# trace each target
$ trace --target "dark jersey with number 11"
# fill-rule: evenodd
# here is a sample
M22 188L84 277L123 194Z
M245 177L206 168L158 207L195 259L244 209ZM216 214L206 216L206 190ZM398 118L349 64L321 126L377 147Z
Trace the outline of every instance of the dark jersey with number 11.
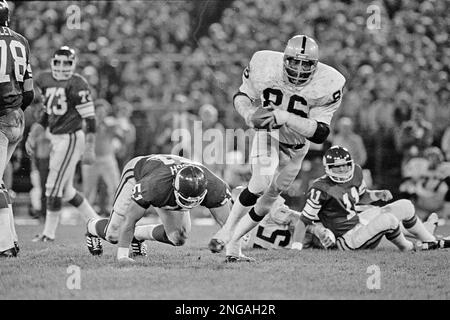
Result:
M360 221L356 211L356 205L359 201L360 197L365 193L366 189L361 168L359 165L355 165L355 171L352 179L345 183L337 183L333 181L326 175L323 176L314 181L312 185L308 191L306 203L302 211L302 216L311 221L320 220L326 228L330 229L336 237L343 235L354 227Z
M30 50L28 42L24 37L7 27L1 25L0 30L0 116L5 115L8 111L8 109L16 109L22 107L22 97L24 81L32 78L32 73L29 61L30 55Z

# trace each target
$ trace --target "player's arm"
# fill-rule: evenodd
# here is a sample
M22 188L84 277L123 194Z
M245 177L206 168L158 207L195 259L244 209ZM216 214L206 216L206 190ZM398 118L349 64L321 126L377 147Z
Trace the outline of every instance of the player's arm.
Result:
M91 92L88 83L83 78L81 87L76 94L76 103L75 107L80 115L85 121L86 126L85 133L85 149L83 157L83 162L87 164L92 164L95 160L95 139L96 129L95 108L93 100L92 102Z
M208 192L202 204L204 206L209 209L211 214L217 223L222 227L225 223L230 213L231 209L231 192L229 186L221 179L210 171L209 169L205 168L208 178Z
M123 259L129 260L129 247L132 241L134 235L136 223L144 216L146 209L141 206L136 202L132 201L127 210L127 212L125 215L125 220L120 229L119 239L117 253L117 258L119 261Z
M31 65L29 60L30 56L30 50L28 42L24 37L25 42L26 54L26 70L24 75L24 79L22 97L22 102L21 109L24 110L33 102L34 97L34 93L33 82Z
M393 197L390 191L386 189L387 190L370 190L366 188L366 184L364 180L363 181L358 191L359 193L360 199L358 203L359 204L363 205L372 203L380 200L385 201L385 202L390 200L394 198Z
M304 239L307 227L314 224L314 222L319 220L318 214L320 211L324 202L326 201L327 195L322 191L313 187L308 190L306 202L300 214L300 216L296 224L293 236L293 240L292 249L296 249L301 250L303 246L302 244Z
M251 120L251 117L255 112L258 108L255 104L258 94L254 86L253 81L253 73L252 61L250 61L250 64L244 69L242 77L242 83L240 87L238 92L233 96L233 104L236 110L244 119L247 125L253 128L253 124Z

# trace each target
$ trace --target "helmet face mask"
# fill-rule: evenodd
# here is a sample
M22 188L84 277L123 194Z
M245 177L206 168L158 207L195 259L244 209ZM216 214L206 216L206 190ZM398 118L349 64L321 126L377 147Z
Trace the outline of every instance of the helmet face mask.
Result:
M205 175L203 171L200 167L193 165L187 165L179 170L176 175L174 181L174 190L175 200L178 206L184 209L188 210L198 206L202 203L206 196L207 192L207 180Z
M344 183L349 181L353 178L355 165L353 160L349 152L345 148L338 146L333 146L326 152L323 158L323 164L325 168L325 172L329 178L333 181L337 183Z
M175 195L175 198L176 202L181 208L186 209L192 209L200 205L203 201L207 193L206 189L200 196L196 197L184 197L181 193L176 190L174 191Z
M312 80L313 75L317 69L318 61L318 44L311 38L304 35L297 35L290 39L288 42L284 52L283 63L283 71L286 82L295 86L301 86L305 85Z
M67 80L71 78L75 71L76 65L76 60L74 51L68 47L62 47L55 53L51 61L51 65L52 75L56 80Z

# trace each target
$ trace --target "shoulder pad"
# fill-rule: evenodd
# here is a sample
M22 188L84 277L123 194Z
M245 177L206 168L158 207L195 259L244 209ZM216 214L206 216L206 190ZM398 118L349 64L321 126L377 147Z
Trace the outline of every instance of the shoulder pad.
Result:
M283 55L281 52L266 50L262 50L254 53L250 61L249 66L249 71L250 77L253 82L266 82L271 80L282 74Z
M328 176L324 175L323 176L318 178L315 180L314 181L310 188L318 189L322 191L327 192L331 186L330 183Z
M338 91L342 96L342 90L345 84L346 80L344 76L338 71L332 67L325 64L318 62L318 69L312 81L306 86L310 86L312 88L319 103L323 105L332 102L336 97Z

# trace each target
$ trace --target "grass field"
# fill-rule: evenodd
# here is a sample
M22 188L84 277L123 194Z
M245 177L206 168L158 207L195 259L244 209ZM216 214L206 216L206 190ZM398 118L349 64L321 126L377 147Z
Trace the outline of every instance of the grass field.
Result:
M18 226L21 248L20 259L0 259L0 299L203 299L289 299L450 299L450 280L449 276L450 250L400 253L389 243L383 242L380 248L374 251L358 252L339 252L314 250L294 251L285 250L277 251L252 250L247 253L258 260L253 263L225 264L223 255L212 255L206 247L209 239L217 228L206 226L193 226L192 235L184 247L173 247L148 241L149 257L139 259L137 266L121 267L114 261L115 247L106 243L103 257L91 257L84 243L84 232L82 226L60 226L54 243L31 243L31 238L41 230L42 226ZM380 289L368 289L366 283L371 274L366 271L371 264L380 267ZM67 283L74 271L67 268L73 265L80 268L80 289L69 289ZM438 233L449 234L450 228L438 229Z

